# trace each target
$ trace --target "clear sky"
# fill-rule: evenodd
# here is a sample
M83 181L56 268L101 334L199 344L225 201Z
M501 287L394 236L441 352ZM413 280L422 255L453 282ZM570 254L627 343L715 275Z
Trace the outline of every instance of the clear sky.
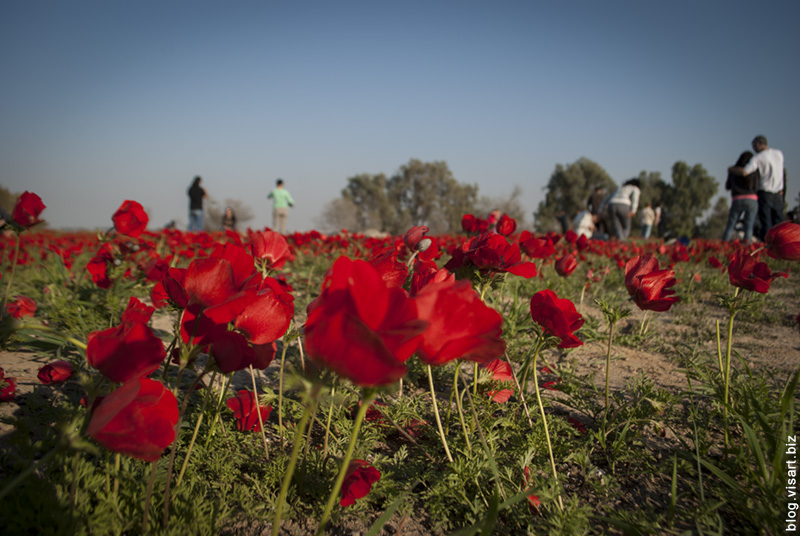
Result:
M533 212L556 165L587 157L599 163L618 183L643 171L659 171L667 181L674 162L700 163L719 181L757 133L785 153L792 206L800 188L800 31L800 2L676 1L451 2L247 1L0 0L0 183L13 191L36 191L48 207L43 216L55 227L103 227L124 199L136 199L150 212L152 229L175 219L183 229L187 222L187 189L194 175L201 175L210 197L240 199L257 214L251 225L263 228L271 219L266 195L280 176L297 202L289 221L290 230L316 229L316 217L356 173L394 173L411 158L446 161L458 181L479 184L481 195L508 195L517 184L523 188L525 206Z

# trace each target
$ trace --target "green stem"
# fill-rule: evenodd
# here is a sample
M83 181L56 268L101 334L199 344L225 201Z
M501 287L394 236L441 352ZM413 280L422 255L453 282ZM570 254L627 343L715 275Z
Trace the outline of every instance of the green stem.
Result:
M736 310L732 309L729 318L725 362L724 400L723 409L724 423L723 421L724 430L725 446L727 450L729 445L728 422L728 407L730 400L729 393L731 366L732 339L734 319L736 315ZM739 290L737 286L735 293L735 298Z
M720 327L719 320L716 320L715 324L716 326L716 343L718 362L719 369L720 375L724 375L725 373L722 356L721 346Z
M454 461L450 452L442 426L437 404L434 386L431 366L427 364L427 369L430 389L431 391L432 401L438 429L447 457L450 463Z
M459 394L458 392L456 395L457 409L458 409L459 417L469 453L471 454L472 450L468 431L463 413L463 401L462 399L465 393L463 391Z
M15 269L18 259L20 248L20 234L16 232L16 240L15 251L11 268L11 272L9 276L7 285L3 301L2 309L5 310L12 282L14 277Z
M534 354L533 361L533 379L535 388L535 392L543 423L546 439L550 461L552 472L555 480L555 484L558 485L558 477L554 459L553 450L548 427L547 420L540 393L538 382L538 377L536 363L539 351ZM559 510L563 512L563 503L560 493L558 496L558 502Z
M337 478L327 502L316 533L319 536L324 533L324 528L330 517L334 505L339 496L344 479L352 457L361 426L367 410L374 400L376 395L374 391L365 389L362 399L362 403L356 416L350 441ZM272 536L278 536L274 531Z
M285 340L282 345L282 351L280 364L279 377L278 400L278 427L281 444L281 450L284 450L284 441L282 421L283 384L284 369L287 346Z
M300 449L302 445L302 439L306 424L311 415L311 407L306 407L300 421L296 425L293 446L289 461L284 477L275 509L275 517L273 521L273 528L272 535L277 536L279 533L283 507L294 472Z
M458 389L457 385L459 376L460 368L460 363L457 361L455 361L455 370L453 382L449 399L447 416L445 426L445 432L449 434L449 429L454 395L458 393Z
M119 476L121 461L121 456L119 453L115 453L114 472L113 495L116 497L118 494L120 482L120 478Z
M148 534L148 520L150 507L156 474L157 462L152 462L151 474L147 488L145 501L143 515L142 527L141 534Z
M207 448L213 435L215 427L220 415L221 411L222 401L229 386L231 380L232 374L228 374L222 388L217 402L215 408L215 414L209 431L207 437L205 444L205 448Z
M255 400L255 407L257 414L261 435L263 442L265 456L265 460L268 461L269 459L268 445L265 432L264 427L263 419L261 413L261 408L255 378L255 373L251 364L249 368L251 377Z
M609 335L607 349L605 379L605 402L604 423L608 415L610 400L610 365L611 353L615 323L613 322L609 322Z
M184 459L177 479L175 485L176 488L181 484L183 476L188 465L188 462L194 446L205 412L210 395L210 387L215 381L217 372L214 372L209 383L209 387L206 391L200 413L198 418Z
M324 466L324 461L327 457L329 437L330 437L330 429L335 399L335 382L331 388L330 401L330 405L326 424L324 440L323 445L323 452L322 456L323 464Z

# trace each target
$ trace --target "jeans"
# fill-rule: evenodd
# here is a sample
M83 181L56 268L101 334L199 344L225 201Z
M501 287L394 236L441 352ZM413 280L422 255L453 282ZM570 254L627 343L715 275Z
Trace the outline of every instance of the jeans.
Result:
M722 237L722 241L730 241L732 235L736 224L742 215L744 215L744 242L749 243L753 234L754 225L759 206L757 201L750 199L737 199L732 201L727 224Z
M784 221L784 201L783 196L779 193L774 193L763 191L758 191L758 206L759 228L757 235L758 239L763 241L767 232L775 225Z
M652 224L642 224L642 235L644 239L649 239L652 229Z
M189 218L188 231L196 232L203 230L203 209L195 209L189 211Z
M612 229L613 235L620 240L626 240L630 233L631 228L630 205L618 203L608 204L608 214Z

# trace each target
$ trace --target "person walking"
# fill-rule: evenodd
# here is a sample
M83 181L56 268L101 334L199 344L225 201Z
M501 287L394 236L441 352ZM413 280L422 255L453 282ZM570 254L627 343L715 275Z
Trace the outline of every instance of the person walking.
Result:
M637 212L640 193L640 180L637 178L632 178L627 181L619 188L607 197L602 204L606 212L613 236L620 240L626 240L629 236L631 228L631 221Z
M769 147L765 136L759 135L752 140L752 148L756 153L745 166L733 166L728 169L729 173L739 176L745 177L757 171L759 175L759 182L757 195L758 201L758 215L759 227L756 233L758 240L763 241L768 231L775 225L784 221L784 203L783 192L785 187L784 180L784 155L780 150Z
M656 213L652 207L651 203L647 203L644 209L642 209L640 217L640 223L642 227L642 235L645 240L649 239L651 232L656 220Z
M200 185L202 180L200 176L196 176L187 192L189 199L189 218L188 231L193 232L203 231L203 201L207 196L206 192Z
M758 195L759 173L756 171L746 176L741 176L729 172L725 186L726 190L731 190L732 200L727 224L722 237L722 241L730 241L735 227L742 215L744 215L744 242L749 243L752 237L758 208ZM745 151L740 156L736 163L735 167L743 168L752 160L753 152Z
M287 223L289 214L289 208L294 207L294 201L290 193L285 189L283 180L279 178L276 182L276 187L268 194L267 198L273 200L273 229L281 234L286 234Z

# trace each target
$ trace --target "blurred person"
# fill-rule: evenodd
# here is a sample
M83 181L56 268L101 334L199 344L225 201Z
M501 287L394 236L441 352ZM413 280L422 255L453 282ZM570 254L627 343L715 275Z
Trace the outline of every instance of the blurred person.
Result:
M290 193L285 189L283 180L279 178L276 182L276 187L268 194L267 198L273 200L273 230L281 234L285 235L286 231L289 213L289 208L294 207L294 201Z
M619 188L607 197L603 203L603 208L608 218L613 235L620 240L626 240L629 236L631 228L632 218L636 215L640 194L640 180L637 178L632 178L627 181Z
M752 239L756 217L759 206L758 199L759 171L754 172L745 176L729 172L725 186L725 190L731 190L732 200L727 224L722 236L722 241L731 241L736 225L742 216L744 216L744 242L749 243ZM734 167L743 168L752 160L753 152L745 151L739 157Z
M647 203L644 209L642 209L640 216L640 223L642 227L642 235L644 239L649 239L652 229L656 222L656 213L652 207L651 203Z
M188 231L196 232L203 230L203 200L208 197L205 191L200 185L202 180L200 176L196 176L193 181L187 193L189 197L189 218Z
M231 207L226 207L225 211L222 218L221 223L222 229L228 231L236 231L236 217L234 212Z
M784 221L784 192L785 188L784 169L784 154L779 150L768 147L766 136L760 135L753 138L752 147L756 153L745 166L731 166L727 172L744 177L758 171L759 175L759 182L757 194L758 200L758 215L759 227L756 233L758 240L763 241L766 234L773 226Z

